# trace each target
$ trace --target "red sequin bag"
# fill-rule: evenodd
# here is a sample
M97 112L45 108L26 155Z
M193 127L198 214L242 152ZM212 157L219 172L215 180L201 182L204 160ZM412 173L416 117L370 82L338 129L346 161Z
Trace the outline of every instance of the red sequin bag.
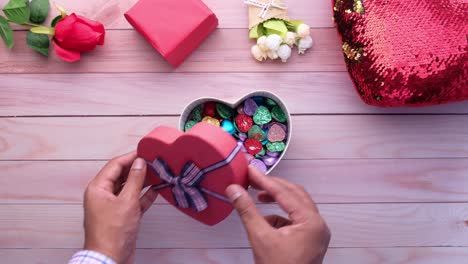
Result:
M360 96L367 104L385 107L404 106L420 106L438 104L468 99L468 2L464 0L420 0L416 1L402 0L332 0L334 12L335 23L342 40L342 46L348 70Z

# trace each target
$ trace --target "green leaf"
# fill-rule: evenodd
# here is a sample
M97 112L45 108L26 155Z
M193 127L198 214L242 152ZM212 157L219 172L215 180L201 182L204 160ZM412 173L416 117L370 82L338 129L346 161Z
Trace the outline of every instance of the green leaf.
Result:
M67 15L67 14L64 8L60 6L56 3L54 2L55 7L61 12L62 19L63 17L64 19Z
M10 49L14 46L14 42L13 33L12 29L8 22L4 17L0 16L0 35L8 48Z
M300 20L296 20L292 21L285 21L287 27L289 31L294 32L298 31L297 30L297 27L302 24L304 24L304 21Z
M32 0L30 4L30 10L31 12L30 17L30 21L34 23L40 24L44 22L48 16L49 15L50 5L49 0Z
M55 27L58 22L62 19L62 16L60 15L56 17L52 20L51 25L51 27Z
M253 39L257 39L259 38L258 31L258 26L260 25L258 25L254 26L254 27L250 29L249 36L249 38Z
M266 35L265 30L265 29L262 23L260 23L252 28L249 33L249 38L253 39L257 39L265 35Z
M52 36L55 35L55 31L54 28L39 26L41 27L34 27L29 30L33 33L41 34L50 35Z
M276 34L280 35L283 39L285 37L287 32L288 32L288 28L286 26L285 22L282 20L275 19L271 19L263 23L264 28L265 27L267 35Z
M49 56L49 47L50 43L49 36L42 34L37 34L30 32L28 32L26 37L27 45L32 49L36 51L45 56Z
M27 1L23 0L11 0L4 6L3 11L7 18L12 21L18 24L23 24L29 20L30 14L30 9L29 9Z

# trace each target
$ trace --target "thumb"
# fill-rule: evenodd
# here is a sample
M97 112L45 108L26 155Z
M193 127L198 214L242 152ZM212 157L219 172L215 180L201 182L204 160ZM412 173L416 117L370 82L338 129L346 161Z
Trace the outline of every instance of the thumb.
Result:
M267 223L265 219L258 210L254 202L251 197L245 189L239 185L233 185L227 186L226 193L227 197L231 200L234 207L238 213L249 236L249 238L253 238L258 234L263 234L271 230L271 226Z
M124 186L121 193L122 196L128 198L135 198L139 199L141 191L142 191L146 175L146 168L147 166L145 160L141 158L137 158L133 163L128 176L127 181Z

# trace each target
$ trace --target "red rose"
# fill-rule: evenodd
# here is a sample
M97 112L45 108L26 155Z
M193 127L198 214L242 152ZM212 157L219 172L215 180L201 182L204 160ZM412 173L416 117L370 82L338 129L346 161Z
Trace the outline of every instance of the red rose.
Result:
M104 43L105 31L104 26L100 23L75 14L73 13L60 20L55 26L54 46L57 56L66 61L72 62L80 60L80 52L95 50L96 45L103 45Z

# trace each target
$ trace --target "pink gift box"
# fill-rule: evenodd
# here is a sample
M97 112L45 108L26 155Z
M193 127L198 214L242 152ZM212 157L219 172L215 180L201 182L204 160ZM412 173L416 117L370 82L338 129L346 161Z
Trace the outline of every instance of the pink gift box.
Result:
M214 31L218 25L218 20L214 13L200 0L140 0L124 15L132 26L150 42L151 44L172 66L177 67L208 37L210 33Z

